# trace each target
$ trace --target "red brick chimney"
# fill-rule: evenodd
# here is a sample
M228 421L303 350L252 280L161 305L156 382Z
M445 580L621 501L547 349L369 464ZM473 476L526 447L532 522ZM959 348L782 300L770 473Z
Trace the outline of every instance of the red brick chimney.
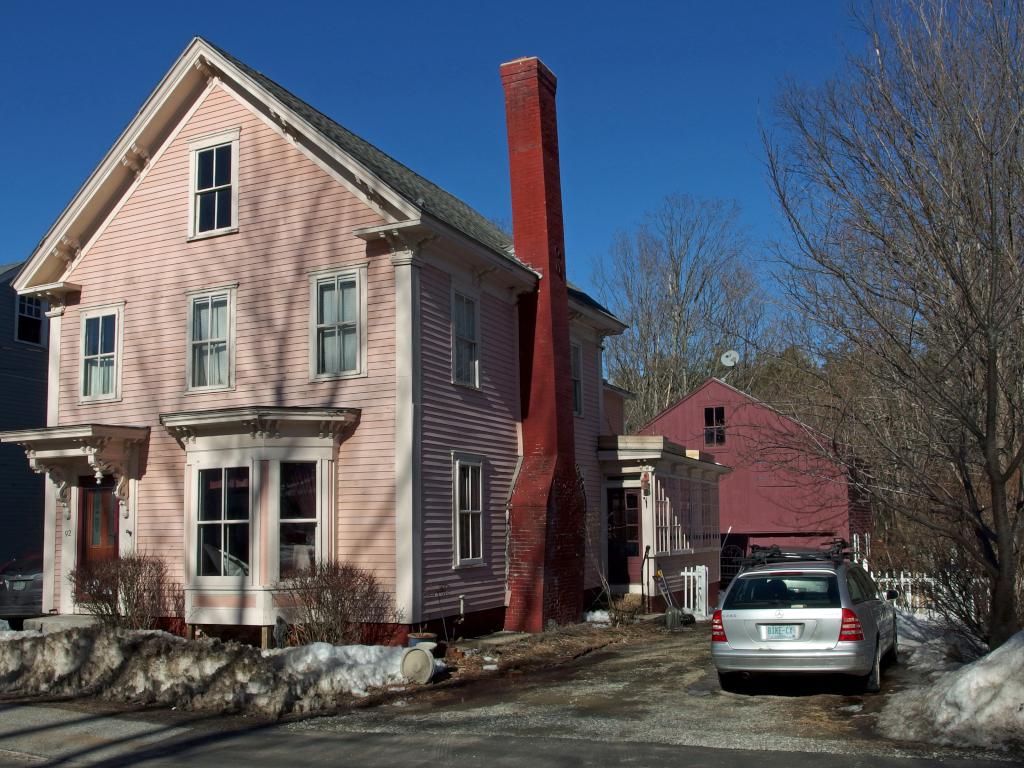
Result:
M537 292L519 299L522 426L524 458L512 497L510 516L509 581L510 598L504 627L508 630L539 632L550 619L560 624L578 621L581 613L584 581L584 503L576 481L568 313L555 100L556 78L539 59L530 56L500 66L505 96L509 148L514 242L517 257L542 273Z

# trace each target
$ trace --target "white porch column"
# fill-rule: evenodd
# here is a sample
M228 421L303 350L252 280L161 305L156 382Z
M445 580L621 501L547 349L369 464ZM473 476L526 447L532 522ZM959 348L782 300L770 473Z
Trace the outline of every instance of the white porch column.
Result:
M655 474L653 466L647 465L641 467L640 521L641 539L641 558L648 549L650 557L646 566L641 573L641 579L645 581L645 591L648 596L652 596L656 590L655 585L654 572L656 565L654 559L656 555L655 488ZM647 483L642 482L644 474L649 478Z
M44 585L41 611L45 614L58 607L55 603L55 563L58 531L62 530L61 526L68 525L67 521L63 520L63 510L58 510L56 489L49 477L44 475L44 517L43 550ZM55 426L58 422L59 416L60 366L61 333L64 310L63 303L57 303L46 314L49 320L48 337L48 366L46 426ZM58 514L62 515L58 523Z
M417 252L412 248L392 252L391 259L395 272L395 333L396 355L395 445L396 569L395 602L404 624L422 621L421 431L420 306L420 265Z

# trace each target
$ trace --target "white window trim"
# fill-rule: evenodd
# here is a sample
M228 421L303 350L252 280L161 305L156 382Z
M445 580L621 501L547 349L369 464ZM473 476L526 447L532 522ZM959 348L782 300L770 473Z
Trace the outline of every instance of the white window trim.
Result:
M472 389L480 389L482 352L481 304L479 292L466 290L460 287L453 286L450 299L450 324L451 380L452 384ZM476 336L475 340L476 348L476 356L472 383L456 380L456 365L457 359L456 348L455 304L457 296L473 302Z
M29 296L15 295L14 308L15 320L13 337L15 342L31 347L40 348L47 348L48 342L49 324L47 314L47 302L36 296ZM21 300L24 299L34 299L40 302L41 313L40 320L41 324L40 339L39 343L23 340L18 336L22 314L20 310Z
M123 334L125 301L115 303L81 308L79 313L80 321L78 361L79 371L77 380L78 398L78 404L84 404L98 402L116 402L122 399L121 377L123 358ZM83 394L85 370L85 337L86 321L91 318L105 316L113 313L116 318L116 328L114 354L114 371L113 375L114 389L112 393L87 396Z
M252 457L224 456L211 455L202 458L192 457L189 462L189 514L187 540L187 575L189 586L202 587L226 587L243 588L254 584L260 567L258 548L259 489L264 481L260 474L260 466ZM198 576L199 506L199 480L201 470L234 468L245 467L249 470L249 574L244 576Z
M573 386L573 393L575 397L575 383L577 379L573 374L573 368L576 360L578 359L579 365L579 408L577 409L574 402L573 412L576 417L580 417L584 416L584 373L583 350L582 346L579 342L570 340L570 379Z
M236 128L196 138L188 143L190 155L189 200L188 210L189 218L187 239L191 241L238 232L238 176L239 170L238 155L240 128ZM201 232L197 232L196 210L197 158L200 151L224 144L231 144L232 169L231 173L232 205L232 223L227 227Z
M368 316L366 290L367 283L368 261L349 266L332 268L309 273L308 354L308 369L310 382L366 377L368 373L367 360L367 322ZM357 366L356 370L337 373L317 373L317 308L318 294L317 287L319 282L329 278L344 278L353 276L356 280L357 300L358 304L359 344Z
M198 289L186 292L186 377L185 381L186 393L197 393L221 391L229 391L235 389L236 322L237 283L205 289ZM199 387L192 385L193 309L193 303L197 299L220 294L228 294L228 335L227 339L228 371L227 382L222 385L215 385Z
M457 569L478 566L485 564L484 534L486 529L486 491L484 467L485 461L483 456L464 453L452 452L452 518L453 568ZM476 467L479 471L480 491L480 557L460 559L459 493L459 473L462 466Z

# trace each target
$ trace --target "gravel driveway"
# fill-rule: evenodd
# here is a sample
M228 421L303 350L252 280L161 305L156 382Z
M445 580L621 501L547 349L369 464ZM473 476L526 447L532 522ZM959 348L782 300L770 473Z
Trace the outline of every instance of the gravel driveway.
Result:
M882 693L862 695L840 678L816 678L794 684L793 680L755 687L741 694L721 692L709 655L709 626L704 624L674 632L651 628L631 642L595 652L557 669L519 674L511 670L497 676L400 697L379 706L350 712L341 716L306 720L285 725L288 730L346 733L434 733L442 740L449 735L535 737L713 747L907 757L1007 759L1005 755L944 749L888 741L874 733L874 723L887 695L909 682L907 671L895 666L885 673Z

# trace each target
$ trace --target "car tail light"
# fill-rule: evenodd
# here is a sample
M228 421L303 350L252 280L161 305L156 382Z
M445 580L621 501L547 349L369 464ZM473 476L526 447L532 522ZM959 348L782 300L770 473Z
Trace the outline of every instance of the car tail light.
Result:
M864 640L863 628L859 619L854 611L847 608L842 608L842 619L839 637L839 641L860 641Z
M727 638L722 619L722 610L716 610L713 615L712 622L712 633L711 642L727 642Z

